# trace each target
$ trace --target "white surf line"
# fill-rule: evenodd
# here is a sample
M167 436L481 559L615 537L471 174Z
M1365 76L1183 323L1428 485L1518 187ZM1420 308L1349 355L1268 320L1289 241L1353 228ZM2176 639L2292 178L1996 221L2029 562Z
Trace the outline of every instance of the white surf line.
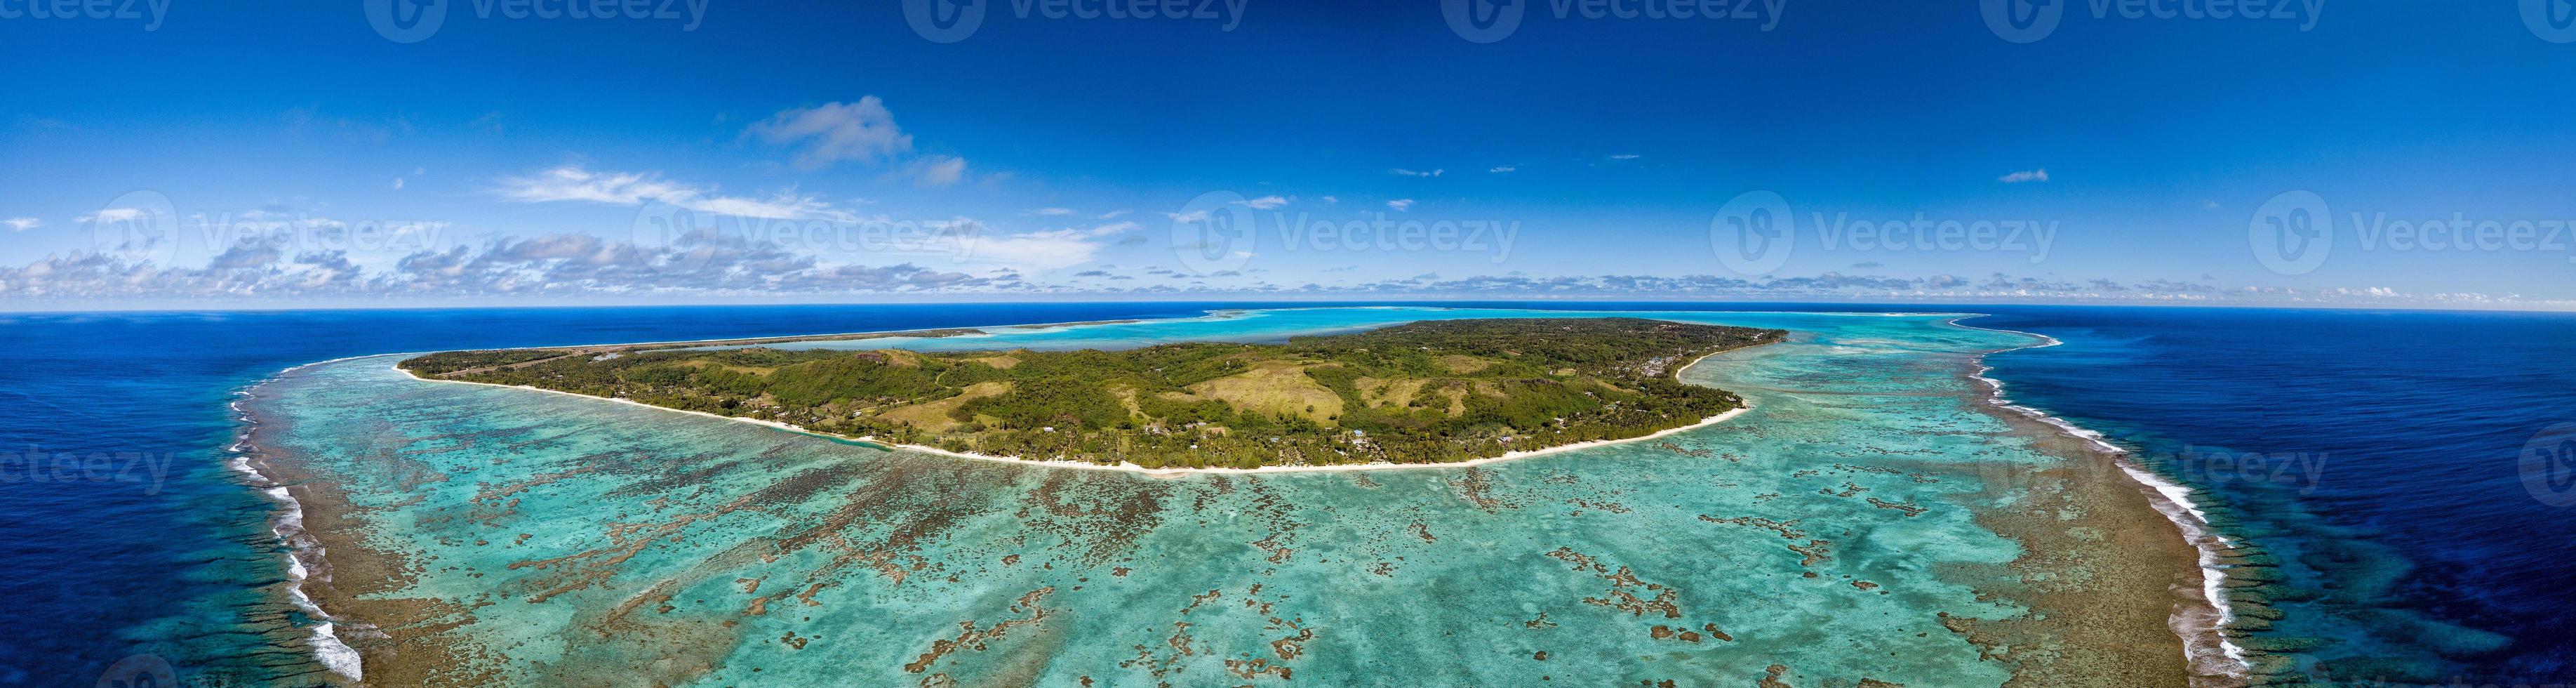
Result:
M1533 450L1511 450L1499 456L1464 461L1415 464L1384 462L1312 466L1267 466L1252 468L1149 468L1130 462L1104 464L1067 460L1047 460L954 451L928 446L887 442L867 437L854 438L814 431L782 422L715 414L653 405L626 399L605 397L526 386L423 377L399 367L399 362L390 368L419 381L476 385L550 393L746 423L832 440L857 441L892 448L959 458L1066 469L1123 471L1154 477L1176 477L1188 474L1276 474L1281 473L1462 468L1570 451L1655 439L1721 423L1751 410L1750 403L1691 424L1632 438L1588 441ZM1706 353L1673 372L1677 379L1686 370L1718 354L1752 349L1762 345Z
M2229 666L2228 677L2244 679L2252 672L2244 650L2227 637L2223 629L2235 616L2223 589L2227 574L2218 561L2232 546L2229 539L2208 522L2206 513L2191 498L2194 489L2167 479L2132 460L2130 452L2107 441L2105 436L2039 409L2013 403L2004 395L2002 382L1986 375L1995 368L1985 363L1986 356L2012 351L2063 345L2062 341L2048 335L1964 324L1965 317L1947 321L1952 325L1964 328L2037 337L2044 342L1979 354L1973 361L1978 369L1972 376L1990 387L1989 403L2058 428L2066 436L2084 440L2096 449L2111 455L2115 466L2147 492L2151 506L2173 523L2197 553L2197 564L2202 572L2202 598L2218 615L2202 629L2178 611L2169 622L2185 641L2186 661L2196 667L2205 657L2190 656L2198 644L2186 628L2212 636Z
M244 482L281 505L282 511L272 519L270 531L279 544L288 548L285 558L288 597L291 603L321 621L312 630L308 642L314 652L316 661L326 669L353 681L363 681L362 656L338 637L335 631L337 621L302 589L312 570L303 563L306 556L317 562L325 562L326 550L303 529L303 507L286 487L258 471L251 461L252 451L250 436L259 424L241 405L254 396L251 390L302 368L364 357L347 357L293 366L235 393L242 398L229 405L241 427L240 436L226 450L233 455L225 464L244 476Z

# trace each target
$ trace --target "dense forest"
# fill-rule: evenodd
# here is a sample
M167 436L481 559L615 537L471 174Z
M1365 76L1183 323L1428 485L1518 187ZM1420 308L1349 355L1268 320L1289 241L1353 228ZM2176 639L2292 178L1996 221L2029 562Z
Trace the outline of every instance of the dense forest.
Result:
M1351 334L1293 338L1284 344L1180 343L1125 350L947 352L609 347L446 352L405 360L400 367L422 376L551 389L709 413L783 422L817 432L1021 458L1136 464L1150 468L1453 462L1593 440L1629 438L1691 424L1742 405L1734 393L1678 382L1677 370L1710 353L1778 341L1783 331L1624 318L1431 320Z

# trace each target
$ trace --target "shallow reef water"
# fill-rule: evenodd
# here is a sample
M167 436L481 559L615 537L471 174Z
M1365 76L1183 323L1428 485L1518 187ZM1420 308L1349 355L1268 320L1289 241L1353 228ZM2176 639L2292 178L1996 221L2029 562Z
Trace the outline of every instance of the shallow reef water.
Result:
M2031 616L2032 580L2092 575L2091 561L2037 564L1988 517L2030 499L2025 473L2067 461L1983 406L1988 390L1968 376L1978 355L2037 343L2037 336L1956 326L1951 315L1643 312L1626 315L1792 330L1792 342L1721 354L1682 372L1686 380L1740 392L1754 409L1727 422L1659 438L1464 468L1164 476L971 460L876 448L742 423L559 394L416 380L390 368L399 356L360 357L300 368L258 387L247 403L258 464L303 499L320 545L311 589L372 679L620 684L939 685L1197 685L1285 680L1326 685L1579 685L1784 681L1794 685L1999 685L2044 652L2009 652L1985 632ZM1253 341L1434 318L1604 315L1547 311L1376 308L1239 311L1197 318L994 331L990 336L827 343L930 348L1107 347L1206 339ZM2136 591L2165 606L2166 588Z

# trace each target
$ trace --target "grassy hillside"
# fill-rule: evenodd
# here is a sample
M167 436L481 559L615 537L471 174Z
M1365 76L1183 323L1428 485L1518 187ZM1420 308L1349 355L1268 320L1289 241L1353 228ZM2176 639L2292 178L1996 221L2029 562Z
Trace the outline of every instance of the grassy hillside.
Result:
M1352 334L1295 338L1284 344L1183 343L1124 350L970 352L611 349L600 348L446 352L405 360L400 366L422 376L545 388L703 412L785 422L816 431L997 455L1170 467L1452 462L1593 440L1633 437L1690 424L1741 405L1733 393L1677 382L1673 372L1708 353L1777 341L1785 332L1627 318L1432 320Z

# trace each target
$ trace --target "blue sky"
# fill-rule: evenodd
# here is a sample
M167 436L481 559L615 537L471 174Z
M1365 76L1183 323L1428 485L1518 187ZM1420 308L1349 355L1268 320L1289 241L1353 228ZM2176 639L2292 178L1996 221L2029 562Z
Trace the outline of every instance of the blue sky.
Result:
M1991 29L1979 2L1708 2L1731 17L1585 17L1590 9L1663 13L1673 2L1180 3L1181 17L1071 17L1152 5L932 0L927 10L982 7L981 21L916 29L901 3L642 3L639 16L581 17L593 4L446 1L431 22L378 30L367 11L413 11L412 0L323 9L121 3L69 15L49 0L0 3L0 309L222 305L919 300L953 298L1139 298L1181 294L2042 300L2576 307L2576 193L2576 43L2546 17L2526 22L2515 3L2264 3L2277 17L2206 18L2212 1L2062 2L2054 27ZM1518 23L1452 26L1449 10L1516 12ZM1758 239L1741 237L1748 207L1778 210ZM2295 218L2315 229L2286 242L2267 233ZM2404 235L2429 219L2436 248Z

